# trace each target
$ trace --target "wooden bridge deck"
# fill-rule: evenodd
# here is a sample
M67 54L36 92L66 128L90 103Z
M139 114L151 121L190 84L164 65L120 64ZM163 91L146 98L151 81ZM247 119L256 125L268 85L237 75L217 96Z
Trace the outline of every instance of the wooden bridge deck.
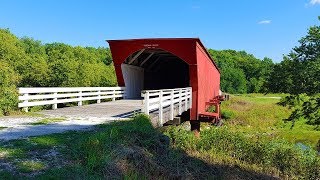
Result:
M68 107L60 108L53 110L45 110L40 112L40 114L53 117L65 117L69 119L97 119L114 120L118 120L127 119L131 117L136 113L140 113L143 107L142 100L122 99L124 100L111 101L97 104L93 104L81 106ZM161 125L158 118L159 114L158 110L154 111L151 111L149 115L152 123L155 127ZM163 124L170 120L170 112L169 107L163 109L163 119L164 117ZM174 110L174 116L178 116L178 105L175 105ZM181 108L184 109L184 103Z
M40 113L46 115L51 116L63 117L82 118L80 119L87 118L95 118L114 119L118 119L127 118L131 117L134 113L141 112L142 104L142 100L116 100L118 101L113 101L105 102L97 104L93 104L80 106L68 107L60 108L53 110L45 110Z

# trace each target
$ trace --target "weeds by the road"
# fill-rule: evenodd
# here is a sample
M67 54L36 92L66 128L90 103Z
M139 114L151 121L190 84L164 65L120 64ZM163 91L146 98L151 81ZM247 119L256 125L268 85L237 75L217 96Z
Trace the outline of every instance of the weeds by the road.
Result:
M148 117L139 115L130 121L115 122L97 126L94 131L82 132L71 132L60 134L56 134L6 142L0 142L0 179L101 179L109 178L114 179L170 179L207 179L211 178L230 179L270 179L274 178L315 179L320 176L320 160L316 151L311 148L304 149L283 137L288 129L282 119L288 115L289 110L283 107L279 107L275 104L278 100L273 98L265 99L250 97L235 97L230 101L223 104L224 116L229 118L223 127L217 127L202 125L201 139L195 138L192 133L181 126L172 126L162 129L163 133L153 128Z
M53 123L65 121L67 119L63 118L46 118L42 119L36 122L28 123L30 125L44 125Z
M108 124L98 126L96 130L88 132L73 132L36 137L22 140L17 140L1 143L0 154L2 154L0 161L0 179L102 179L106 178L119 179L152 179L156 177L158 179L182 179L237 178L268 179L272 176L236 166L230 166L226 163L215 164L203 159L198 158L181 149L171 145L169 138L153 128L148 117L139 115L131 121L115 122ZM185 131L185 138L191 138L190 141L196 139Z
M195 139L191 133L181 128L174 127L170 127L166 133L172 140L172 145L185 151L190 155L212 164L227 164L231 166L238 166L244 169L251 170L262 173L273 175L277 177L299 179L303 178L308 179L317 179L320 175L320 159L316 151L312 149L302 149L302 148L284 140L276 140L260 137L253 137L247 134L240 132L235 132L226 127L227 126L218 128L216 127L207 128L201 132L201 139Z

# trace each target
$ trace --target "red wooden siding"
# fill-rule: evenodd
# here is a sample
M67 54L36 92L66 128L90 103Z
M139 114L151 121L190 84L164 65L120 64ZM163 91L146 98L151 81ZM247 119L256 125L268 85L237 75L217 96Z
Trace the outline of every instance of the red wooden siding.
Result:
M198 38L166 38L164 39L144 39L122 40L108 40L110 47L116 72L116 74L119 86L125 86L121 69L121 64L132 54L143 49L161 49L170 53L178 57L184 61L189 65L189 78L193 93L192 94L193 102L190 116L191 120L198 120L198 114L205 111L205 103L219 95L220 85L220 72L201 42Z

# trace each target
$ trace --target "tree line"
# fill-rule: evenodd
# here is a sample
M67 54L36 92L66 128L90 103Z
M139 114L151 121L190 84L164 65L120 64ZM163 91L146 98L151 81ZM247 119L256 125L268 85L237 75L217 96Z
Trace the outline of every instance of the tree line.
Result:
M297 120L305 120L306 123L310 125L314 125L316 129L320 130L320 26L315 25L309 28L306 36L302 37L299 41L299 45L293 48L293 49L287 56L286 55L281 63L275 65L273 73L270 75L268 83L270 93L271 92L286 92L292 94L281 100L280 105L287 106L293 110L292 114L285 120L292 121L292 128ZM271 81L274 77L278 81ZM318 18L320 22L320 16Z
M299 44L291 50L289 54L284 56L282 61L279 63L273 63L271 59L267 58L260 60L254 57L254 56L243 51L225 50L221 51L209 50L210 55L216 60L218 66L221 70L221 88L224 92L233 93L254 93L258 92L263 93L287 93L291 95L283 98L279 104L285 106L287 106L292 109L292 113L285 121L292 121L292 128L296 120L304 120L308 124L313 125L320 130L320 25L314 25L309 28L307 34L299 40ZM320 22L320 16L318 18Z
M265 57L265 58L261 60L248 53L244 51L226 50L218 51L210 49L208 51L209 53L215 61L221 72L221 90L228 93L235 94L252 93L267 92L268 90L265 84L273 69L274 65L273 61L269 58Z
M216 62L221 71L221 87L222 91L233 94L238 93L283 93L298 94L305 93L311 95L320 93L320 26L315 25L309 28L307 35L303 37L298 41L299 45L293 48L289 54L284 56L282 61L279 63L274 63L270 58L258 59L252 55L242 51L226 50L218 51L210 49L208 50L210 54Z
M14 35L7 29L0 29L0 110L0 114L7 114L17 106L17 87L68 87L91 86L114 86L117 84L113 65L112 64L110 49L101 47L97 48L89 47L72 46L61 43L54 43L44 44L37 40L27 37L19 38Z
M3 114L8 113L17 103L16 87L62 87L97 86L114 86L117 84L113 65L110 50L102 47L97 48L89 47L72 46L62 43L54 43L44 44L39 41L27 37L19 38L14 35L7 29L0 29L0 108ZM320 26L311 26L306 36L299 39L299 45L293 48L289 54L283 57L283 61L279 63L275 63L269 58L259 59L244 51L226 50L219 51L211 49L207 49L209 53L216 62L221 71L221 90L225 92L233 94L252 93L283 93L298 94L305 93L309 95L320 93Z

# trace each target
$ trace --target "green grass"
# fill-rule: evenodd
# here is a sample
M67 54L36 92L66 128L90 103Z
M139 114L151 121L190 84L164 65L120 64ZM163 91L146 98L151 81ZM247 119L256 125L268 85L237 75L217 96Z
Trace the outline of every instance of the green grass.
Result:
M318 142L320 139L320 131L315 130L313 126L305 124L303 120L296 122L296 123L293 129L290 129L291 125L291 121L286 123L283 120L289 117L291 112L288 108L277 105L280 99L266 98L260 98L260 95L251 95L236 96L232 96L230 101L224 102L222 104L222 112L227 111L232 112L234 115L229 120L225 121L225 125L235 132L239 132L246 133L248 136L257 137L263 136L272 139L284 139L289 142L296 143L300 142L311 146L316 147Z
M183 129L175 127L170 127L166 134L173 140L173 146L188 152L189 155L202 160L210 164L217 164L233 166L238 166L245 170L265 174L272 174L276 177L294 179L314 179L320 176L320 159L316 151L312 150L313 149L304 150L294 144L284 140L280 140L270 139L262 136L254 138L247 134L242 132L235 132L227 126L218 128L212 126L201 131L201 139L197 140L193 139L193 134Z
M186 146L191 148L201 142L193 136L192 133L186 130L181 130L175 140L170 136L166 136L157 130L153 128L148 117L140 115L130 121L114 122L109 124L99 125L94 131L84 132L72 132L35 137L22 140L15 140L7 142L0 142L0 152L2 161L10 164L12 168L11 172L0 170L0 179L151 179L155 177L158 179L203 179L218 178L227 179L240 177L259 178L267 176L262 172L256 172L251 168L244 169L237 166L229 166L228 163L218 162L213 162L206 158L198 157L188 148L184 150L176 145L178 142L182 144L187 141ZM47 156L53 150L59 153L53 156ZM165 133L171 132L168 129L164 129Z
M280 129L279 127L279 134L278 132L279 137L283 138L289 141L294 143L298 143L300 142L304 144L311 145L312 147L316 147L318 142L320 142L320 131L316 130L315 130L314 126L306 124L306 121L302 119L302 120L296 122L293 128L291 129L292 124L290 123L292 122L285 123L284 122Z
M285 97L291 94L281 93L275 93L271 94L267 93L269 94L256 93L252 93L250 94L238 95L240 96L255 97L255 98L257 97L261 98L262 97L267 97L265 98L270 97Z
M67 120L64 118L46 118L42 119L36 122L30 123L27 124L31 125L44 125L53 123L57 122L61 122Z
M29 160L25 160L27 161L21 161L16 163L17 170L20 172L24 173L28 173L38 171L44 170L45 168L45 164L43 162L39 161Z
M188 156L186 153L176 150L170 148L169 138L163 135L157 130L153 128L148 117L140 115L131 121L115 122L108 124L98 126L94 131L86 132L71 132L60 134L56 134L29 138L25 140L17 140L6 142L0 142L0 154L4 154L1 159L11 164L14 179L23 179L27 178L38 179L102 179L108 178L117 179L150 179L156 177L162 179L175 178L184 178L216 177L214 169L206 163ZM53 149L57 150L60 154L52 159L48 158L47 153ZM0 171L0 179L8 176L8 172ZM198 171L208 171L206 174L198 173ZM61 164L65 164L61 169ZM40 175L33 175L35 173Z
M304 150L296 145L296 141L308 143L309 138L318 139L318 132L300 122L291 131L289 125L282 121L291 111L276 104L278 99L266 98L256 98L252 96L233 96L230 101L224 102L222 109L229 119L224 121L224 127L218 127L202 124L201 138L196 138L193 133L181 126L171 126L158 129L153 128L148 117L140 114L130 121L114 122L97 126L93 131L81 132L70 132L59 134L55 134L5 142L0 142L0 167L2 162L10 163L12 171L0 170L0 179L150 179L154 178L161 179L268 179L272 177L279 177L285 179L315 179L320 176L320 158L315 150L311 149ZM296 133L303 131L312 133L301 135ZM310 144L314 143L312 139Z
M28 116L33 117L42 117L45 115L41 114L40 114L35 111L33 111L25 112L21 110L17 110L15 111L10 111L10 112L9 116L12 117ZM6 117L0 114L0 118L1 116Z

